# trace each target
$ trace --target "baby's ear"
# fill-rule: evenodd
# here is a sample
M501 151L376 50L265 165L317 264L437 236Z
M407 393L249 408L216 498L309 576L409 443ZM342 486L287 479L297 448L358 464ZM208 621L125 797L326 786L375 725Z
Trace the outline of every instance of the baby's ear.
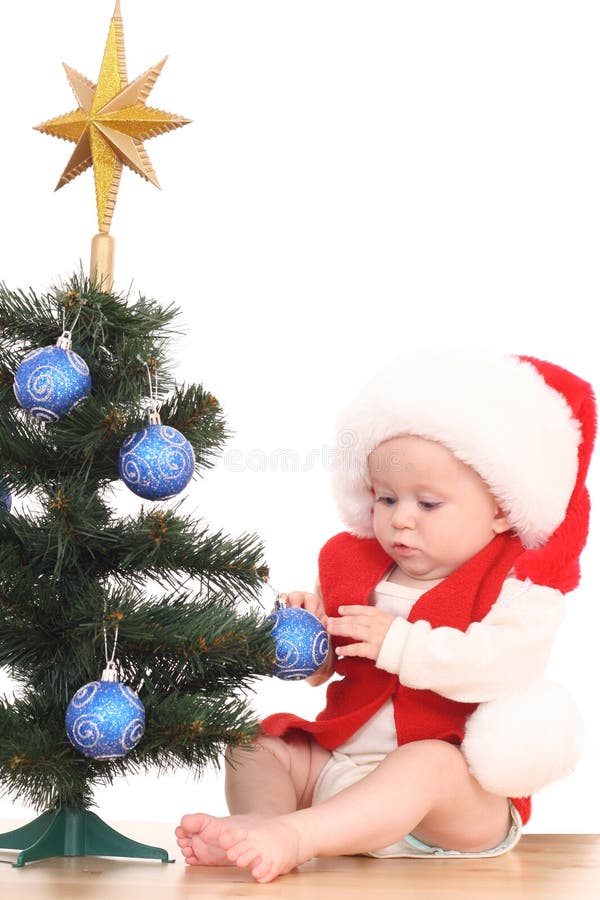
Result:
M495 534L501 534L511 529L512 527L506 515L500 507L498 507L492 523L492 528Z

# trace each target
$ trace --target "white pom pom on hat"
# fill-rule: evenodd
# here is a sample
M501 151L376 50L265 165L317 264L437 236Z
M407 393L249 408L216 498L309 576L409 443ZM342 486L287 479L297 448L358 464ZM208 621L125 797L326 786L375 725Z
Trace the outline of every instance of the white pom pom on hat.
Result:
M555 682L541 681L522 693L480 704L467 721L464 739L461 748L471 773L486 791L506 797L526 797L555 781L564 778L574 770L583 750L583 721L579 710L567 689Z
M482 476L526 548L541 547L562 521L577 479L581 427L563 393L548 384L542 373L545 363L528 357L436 351L407 354L378 373L346 409L338 422L333 484L334 495L343 520L350 531L360 537L373 537L372 522L373 500L367 462L369 454L383 441L405 434L417 435L440 442Z

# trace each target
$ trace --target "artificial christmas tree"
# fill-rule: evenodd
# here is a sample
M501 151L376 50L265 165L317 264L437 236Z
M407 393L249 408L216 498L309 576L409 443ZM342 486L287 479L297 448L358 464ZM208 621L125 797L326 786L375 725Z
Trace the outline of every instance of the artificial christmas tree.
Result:
M93 241L91 278L79 274L43 294L0 287L0 663L18 684L14 698L0 698L0 784L3 790L40 810L41 816L26 827L0 836L0 847L21 850L15 865L52 856L93 854L168 858L164 850L137 844L116 833L91 812L94 786L156 765L163 773L183 765L198 773L220 758L224 745L249 743L259 727L243 693L255 676L272 672L275 651L270 629L260 608L244 602L256 600L267 575L258 538L250 534L233 539L182 512L180 502L137 502L135 514L117 512L120 450L147 428L147 379L151 374L150 424L164 423L165 445L149 456L158 469L159 499L179 492L180 440L169 440L176 431L189 447L195 473L211 466L227 434L222 410L214 396L200 385L177 386L169 348L177 310L141 296L135 301L112 290L112 239L108 233L121 167L135 149L141 169L146 163L142 140L143 103L155 76L126 84L121 15L117 2L98 85L69 70L81 100L68 137L77 143L74 173L93 165L97 192L108 192L98 207L100 233ZM54 346L66 333L78 358L88 370L90 390L73 404L60 403L69 371L56 373L51 365L19 370L29 352ZM28 393L43 396L49 415L21 403ZM122 141L113 136L116 126L136 132ZM154 134L166 130L151 109ZM121 728L120 716L129 708L136 711ZM102 115L114 118L111 127L101 124ZM24 375L15 391L15 372Z

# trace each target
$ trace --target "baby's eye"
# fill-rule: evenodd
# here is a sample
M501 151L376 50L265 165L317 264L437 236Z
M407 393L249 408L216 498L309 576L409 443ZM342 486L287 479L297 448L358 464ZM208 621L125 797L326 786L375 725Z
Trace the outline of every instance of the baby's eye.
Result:
M389 506L393 505L396 501L394 497L386 496L379 496L375 498L377 503L378 502L385 506Z
M429 511L434 510L441 506L441 501L418 500L418 505L422 510Z

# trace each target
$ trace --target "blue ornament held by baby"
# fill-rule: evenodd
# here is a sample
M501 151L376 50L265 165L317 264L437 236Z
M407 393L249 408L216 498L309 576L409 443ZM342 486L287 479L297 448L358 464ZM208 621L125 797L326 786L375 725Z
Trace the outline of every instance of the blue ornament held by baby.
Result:
M299 680L304 679L315 673L325 661L329 648L329 637L318 618L307 610L297 607L288 607L283 600L278 598L275 604L275 611L267 618L272 624L272 635L274 639L276 655L273 674L282 680Z
M56 422L72 411L75 407L86 399L91 389L91 379L89 369L85 361L72 350L71 332L65 330L54 345L37 348L27 354L15 372L13 389L17 400L22 408L34 416L48 422Z

